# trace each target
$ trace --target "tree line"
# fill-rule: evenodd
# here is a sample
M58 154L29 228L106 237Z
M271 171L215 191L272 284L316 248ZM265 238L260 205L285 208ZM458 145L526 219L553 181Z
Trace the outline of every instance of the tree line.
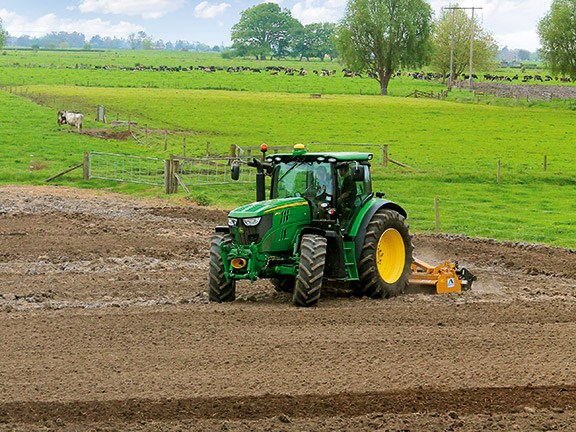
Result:
M129 34L127 38L112 37L96 35L88 39L83 33L75 32L51 32L45 35L37 37L33 37L29 35L15 36L11 36L2 30L2 23L0 19L0 47L4 46L11 47L26 47L36 49L82 49L86 50L95 49L130 49L182 51L215 52L221 52L221 46L212 46L199 42L190 42L183 40L172 41L154 40L153 37L142 31Z

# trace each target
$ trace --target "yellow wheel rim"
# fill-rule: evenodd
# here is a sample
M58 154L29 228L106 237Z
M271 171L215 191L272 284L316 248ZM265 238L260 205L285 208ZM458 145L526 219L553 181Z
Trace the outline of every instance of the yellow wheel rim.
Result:
M390 228L385 230L378 241L376 253L376 262L379 275L385 282L391 284L396 282L401 276L404 268L405 260L405 247L403 239L400 233L396 229Z

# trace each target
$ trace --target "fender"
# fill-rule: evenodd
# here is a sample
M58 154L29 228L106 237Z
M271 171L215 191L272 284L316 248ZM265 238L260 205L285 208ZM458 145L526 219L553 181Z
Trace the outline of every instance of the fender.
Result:
M359 216L353 225L348 235L353 238L355 245L355 251L356 261L359 260L363 245L367 227L372 218L377 211L384 208L393 210L401 214L405 218L407 218L407 212L399 205L391 201L375 198L370 201L370 204L365 207L358 216Z

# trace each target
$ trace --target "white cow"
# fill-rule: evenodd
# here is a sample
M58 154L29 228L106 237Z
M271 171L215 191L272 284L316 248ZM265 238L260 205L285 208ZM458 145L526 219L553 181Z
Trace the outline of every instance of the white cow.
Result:
M58 111L58 125L60 126L64 124L68 124L69 126L73 126L77 127L79 133L81 132L83 119L84 117L82 113L78 113L65 111Z

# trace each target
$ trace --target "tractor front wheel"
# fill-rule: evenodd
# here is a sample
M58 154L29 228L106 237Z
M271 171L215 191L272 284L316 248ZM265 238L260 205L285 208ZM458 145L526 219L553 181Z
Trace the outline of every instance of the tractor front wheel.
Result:
M375 213L368 225L359 262L360 289L362 294L372 298L393 297L403 292L408 283L411 271L412 255L413 247L409 233L409 229L404 217L396 211L388 209L382 209Z
M210 251L209 281L208 293L209 301L220 302L230 302L235 300L236 288L236 280L227 281L224 274L224 270L220 246L223 244L231 244L233 240L230 234L215 233L212 237Z
M298 273L295 284L293 296L293 304L297 306L308 307L317 305L320 297L324 272L327 242L325 237L311 234L307 234L302 236L300 248L300 260Z

